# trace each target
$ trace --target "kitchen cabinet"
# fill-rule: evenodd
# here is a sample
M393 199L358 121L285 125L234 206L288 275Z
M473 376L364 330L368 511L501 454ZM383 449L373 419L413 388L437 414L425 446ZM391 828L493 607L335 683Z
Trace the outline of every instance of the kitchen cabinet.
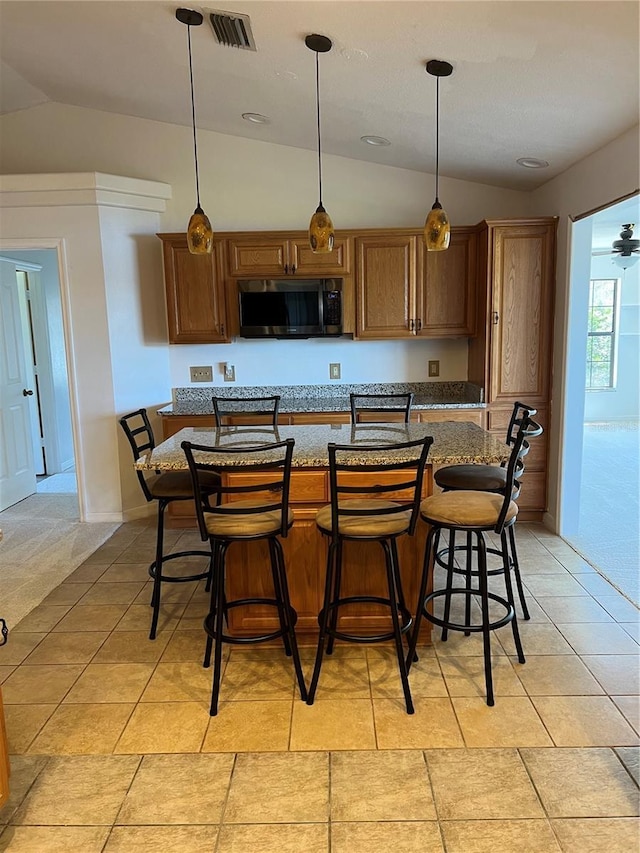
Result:
M214 239L213 252L208 255L194 255L189 252L185 234L158 234L162 242L169 342L175 344L210 343L226 343L230 341L226 312L226 301L224 275L225 261L225 240L218 238Z
M284 275L313 276L329 277L350 275L351 271L352 242L351 237L336 235L333 252L326 254L316 254L311 251L306 233L257 232L252 234L243 234L231 235L228 240L228 273L234 277L257 278L280 277Z
M476 292L477 236L476 229L459 229L452 231L449 248L441 252L428 252L421 239L419 243L422 259L423 278L422 289L417 301L418 314L417 325L417 335L423 337L435 337L474 336L476 329Z
M489 221L482 223L478 235L478 271L483 280L477 297L478 335L470 341L468 380L484 386L489 430L503 436L515 401L531 404L539 410L537 416L546 432L532 442L527 464L520 507L525 520L541 520L546 507L547 436L549 427L555 273L555 246L557 218Z

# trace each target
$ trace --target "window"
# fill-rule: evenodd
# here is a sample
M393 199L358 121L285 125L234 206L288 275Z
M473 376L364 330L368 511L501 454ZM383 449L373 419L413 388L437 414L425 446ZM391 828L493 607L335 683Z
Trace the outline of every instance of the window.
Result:
M586 386L588 390L603 389L611 389L615 387L615 360L619 279L591 279L589 293Z

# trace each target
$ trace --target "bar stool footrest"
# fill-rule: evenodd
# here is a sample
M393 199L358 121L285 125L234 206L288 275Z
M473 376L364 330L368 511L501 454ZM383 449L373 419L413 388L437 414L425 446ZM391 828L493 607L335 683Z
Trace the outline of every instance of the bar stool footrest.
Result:
M361 643L384 642L395 639L395 635L392 630L383 634L353 635L331 628L330 623L326 630L326 634L331 637L349 642ZM338 599L330 603L327 608L330 612L343 605L355 603L373 603L388 607L391 611L392 605L390 599L376 596L352 596ZM407 608L396 603L396 607L401 618L400 633L404 634L409 631L413 623L413 619ZM322 608L318 615L318 623L322 624L325 608Z
M435 556L435 562L442 568L448 569L448 561L449 547L438 550ZM504 567L501 566L495 569L489 569L484 573L488 576L492 576L504 574ZM486 547L486 553L502 558L502 550L491 547ZM466 575L468 569L458 567L454 565L452 571L457 574ZM467 552L467 545L454 545L454 552ZM471 569L468 574L478 577L479 573L478 570ZM471 551L477 553L478 549L477 545L472 545ZM512 559L509 557L509 565L513 568L514 564Z
M487 629L494 630L504 626L513 620L515 613L513 608L507 600L493 593L487 593L487 598L504 607L506 612L501 618L489 622L487 626L480 625L462 624L442 619L428 612L426 608L427 604L437 598L449 595L459 595L479 597L481 594L479 590L454 589L450 590L437 590L426 596L424 603L423 617L439 627L462 632L482 632Z
M194 581L204 579L209 577L210 570L208 566L206 571L191 575L179 576L169 576L161 574L160 581L168 583L177 583ZM207 558L210 563L211 557L211 552L202 550L194 550L192 551L185 551L168 554L163 556L162 563L175 559L193 556L202 556ZM155 580L156 578L156 561L154 560L150 565L148 571L150 577Z
M288 634L288 628L282 628L267 634L238 637L223 633L221 638L223 642L239 645L247 645L260 643L280 638ZM269 606L278 608L279 604L275 599L257 598L248 598L225 602L225 612L234 607L256 605ZM205 618L203 624L204 629L209 637L216 639L215 624L215 612L210 612ZM288 611L291 624L294 628L297 621L297 611L291 606Z

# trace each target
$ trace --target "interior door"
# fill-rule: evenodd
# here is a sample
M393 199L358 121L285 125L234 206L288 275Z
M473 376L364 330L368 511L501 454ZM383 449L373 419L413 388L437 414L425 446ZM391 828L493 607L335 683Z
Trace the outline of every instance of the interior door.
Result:
M17 282L15 264L0 260L0 511L36 492L36 478L32 447L29 391L34 389L27 384L27 369L24 346L23 313L20 302L20 290Z

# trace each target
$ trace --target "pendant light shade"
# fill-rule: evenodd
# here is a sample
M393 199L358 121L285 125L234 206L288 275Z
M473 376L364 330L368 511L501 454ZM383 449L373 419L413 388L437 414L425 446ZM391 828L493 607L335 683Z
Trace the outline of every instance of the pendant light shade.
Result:
M430 60L426 65L426 72L436 77L436 160L435 183L435 201L426 219L424 230L424 241L427 251L443 251L449 247L450 237L450 225L448 217L438 198L439 186L439 82L441 77L451 76L453 68L449 62L442 60Z
M192 121L196 190L197 202L195 210L189 221L187 232L187 240L189 252L193 254L208 254L212 252L213 244L213 231L209 220L200 205L198 160L197 149L196 124L192 61L191 38L191 26L201 26L203 19L202 14L194 10L179 7L176 11L176 19L187 26Z
M329 52L333 46L331 40L325 36L313 34L305 37L305 43L308 48L315 52L316 68L316 102L317 124L318 165L319 204L311 219L309 227L309 242L313 253L329 253L333 250L334 242L334 231L333 224L329 215L324 208L322 200L322 168L320 122L319 66L319 53Z

